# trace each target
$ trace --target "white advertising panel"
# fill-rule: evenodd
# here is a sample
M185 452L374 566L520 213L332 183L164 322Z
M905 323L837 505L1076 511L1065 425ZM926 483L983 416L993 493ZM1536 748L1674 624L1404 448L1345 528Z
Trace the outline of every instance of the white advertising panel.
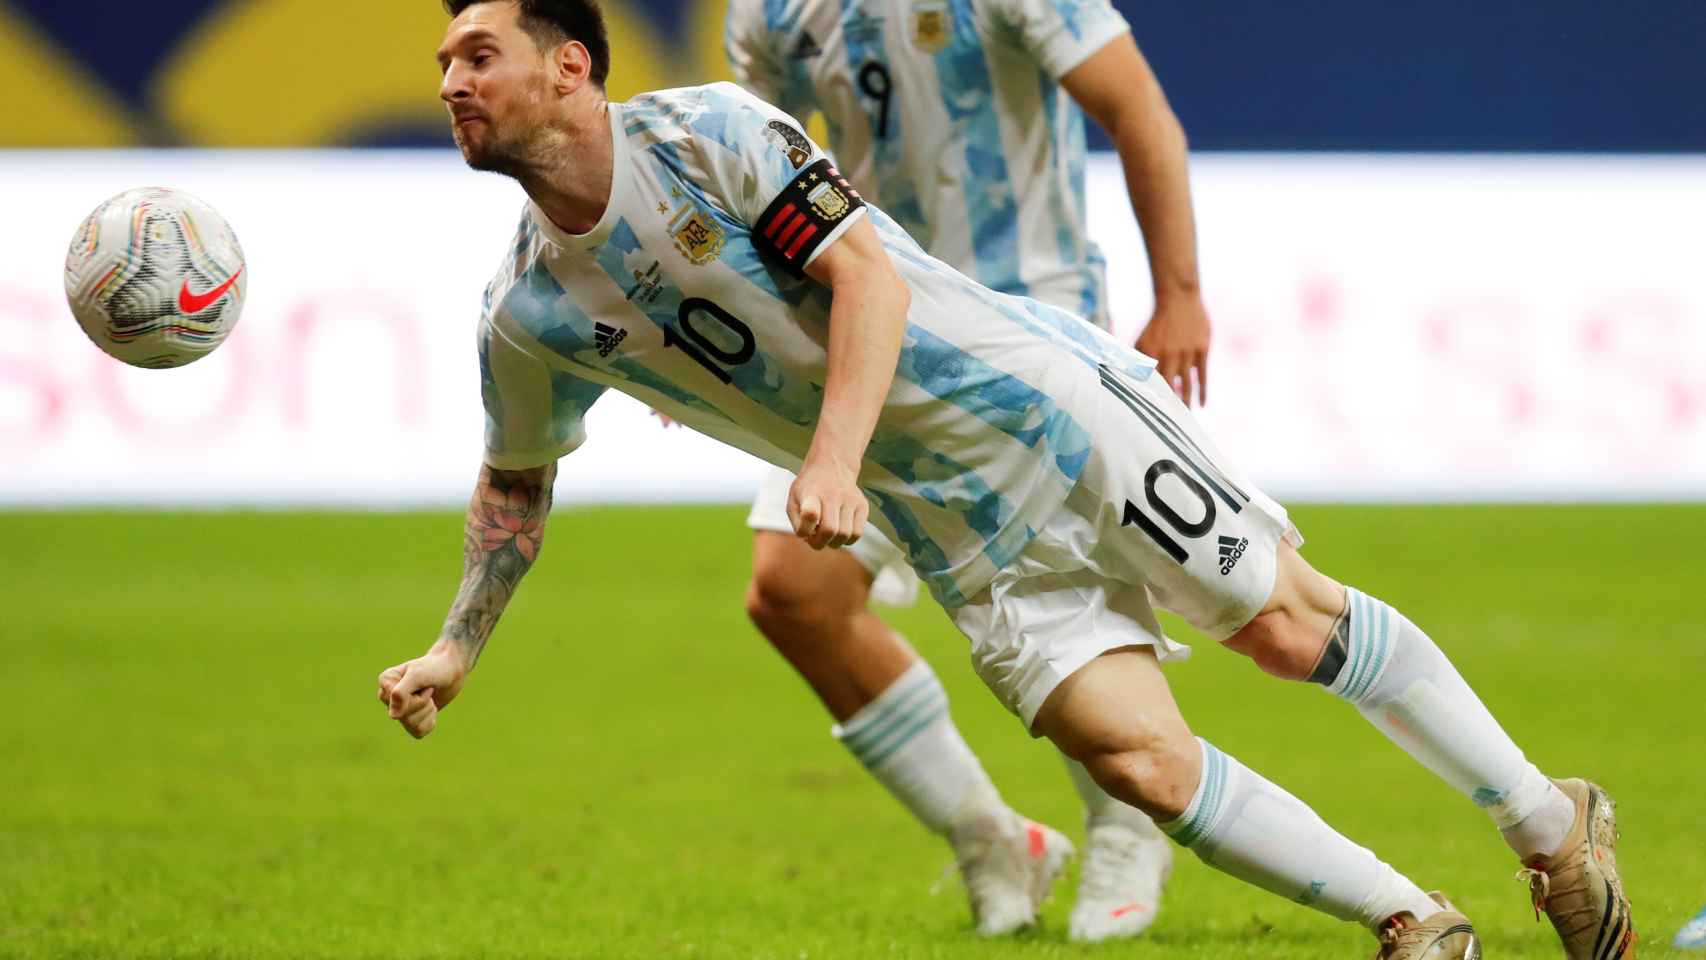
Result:
M481 420L473 335L481 292L512 234L522 195L509 180L468 172L453 154L373 151L294 153L0 153L8 226L0 235L0 504L454 504L465 498L479 460ZM1203 283L1216 330L1204 420L1223 446L1262 486L1281 499L1706 499L1706 159L1215 156L1194 160ZM102 356L74 324L60 292L64 250L76 225L103 198L150 183L187 189L216 206L234 226L248 254L249 298L236 334L211 357L176 371L134 371ZM588 418L590 441L563 465L559 502L738 501L750 495L759 466L713 441L656 423L640 405L609 393ZM1116 164L1098 157L1090 173L1092 228L1108 256L1119 330L1132 337L1149 313L1148 272Z

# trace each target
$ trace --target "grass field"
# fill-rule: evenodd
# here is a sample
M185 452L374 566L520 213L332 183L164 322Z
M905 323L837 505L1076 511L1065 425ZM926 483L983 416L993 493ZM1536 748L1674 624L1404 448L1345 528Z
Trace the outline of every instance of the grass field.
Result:
M748 552L740 508L558 510L543 555L462 696L426 742L410 741L374 700L374 675L430 643L460 572L459 515L0 513L0 677L0 957L295 958L720 958L1367 957L1374 943L1365 933L1241 886L1183 856L1152 934L1138 943L1083 948L1064 939L1075 874L1059 887L1039 932L993 944L975 939L958 883L939 881L949 852L909 820L831 739L818 704L747 624L740 605ZM1295 511L1317 565L1405 610L1443 645L1533 758L1556 775L1592 774L1620 800L1623 861L1646 957L1670 956L1669 934L1706 899L1706 634L1697 604L1706 590L1706 507L1316 508ZM1196 731L1314 804L1327 819L1424 884L1446 888L1481 927L1491 958L1560 957L1550 930L1534 923L1512 864L1483 815L1319 689L1271 682L1238 656L1203 645L1170 675ZM1076 798L1058 761L997 706L967 667L964 642L933 607L893 618L938 668L964 731L1013 805L1081 837Z

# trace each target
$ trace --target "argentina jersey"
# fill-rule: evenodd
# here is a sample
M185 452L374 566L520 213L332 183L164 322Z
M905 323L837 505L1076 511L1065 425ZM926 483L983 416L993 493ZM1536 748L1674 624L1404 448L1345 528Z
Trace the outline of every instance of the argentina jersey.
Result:
M1100 392L1099 367L1106 364L1142 380L1152 363L1064 310L987 290L923 251L894 221L864 200L790 118L731 83L650 93L607 108L615 148L610 200L599 222L586 234L568 234L529 202L503 266L488 287L479 336L488 464L518 470L553 461L584 441L584 415L606 388L616 387L684 424L787 469L799 469L816 425L826 374L830 292L802 272L812 259L862 218L871 221L912 296L898 367L858 477L876 522L945 605L959 605L1018 554L1079 480L1091 443L1076 409Z
M730 0L725 36L726 54L739 83L801 119L819 110L826 121L831 149L842 171L931 253L992 289L1031 297L1067 309L1107 329L1105 260L1087 233L1084 181L1086 147L1082 112L1057 80L1130 28L1107 0Z

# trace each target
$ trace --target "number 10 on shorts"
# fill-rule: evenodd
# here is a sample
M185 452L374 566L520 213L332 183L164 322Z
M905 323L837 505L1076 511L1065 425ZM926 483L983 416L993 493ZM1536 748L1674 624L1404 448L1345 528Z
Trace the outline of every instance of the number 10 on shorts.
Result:
M1184 544L1154 519L1158 517L1185 541L1203 538L1213 529L1218 513L1217 499L1235 514L1240 513L1250 498L1214 464L1185 428L1152 400L1141 395L1105 364L1099 370L1102 384L1175 455L1155 461L1145 472L1143 488L1148 511L1129 499L1125 503L1121 526L1137 526L1180 565L1186 564L1190 556ZM1170 476L1201 505L1201 516L1193 521L1187 519L1160 497L1157 486L1161 478ZM1223 575L1228 574L1248 544L1243 538L1221 537L1220 560Z

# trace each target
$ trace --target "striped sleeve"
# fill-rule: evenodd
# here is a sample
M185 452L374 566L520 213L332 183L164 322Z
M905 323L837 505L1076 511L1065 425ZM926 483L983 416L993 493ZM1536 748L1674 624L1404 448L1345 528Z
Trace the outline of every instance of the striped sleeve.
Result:
M584 416L606 388L553 369L518 347L486 318L481 321L478 342L482 399L485 412L485 462L494 468L510 470L527 469L552 463L578 448L586 439Z
M731 0L725 19L724 50L727 61L737 83L758 98L792 113L802 113L801 106L810 107L791 94L789 78L774 47L776 36L766 16L763 4L752 0Z
M694 121L695 135L707 146L708 172L740 221L751 227L753 242L760 256L797 276L864 213L864 201L793 117L732 84L722 83L705 87L707 110Z
M1059 79L1114 39L1129 32L1130 28L1125 19L1109 0L993 0L997 14L1016 30L1025 46L1050 75Z

